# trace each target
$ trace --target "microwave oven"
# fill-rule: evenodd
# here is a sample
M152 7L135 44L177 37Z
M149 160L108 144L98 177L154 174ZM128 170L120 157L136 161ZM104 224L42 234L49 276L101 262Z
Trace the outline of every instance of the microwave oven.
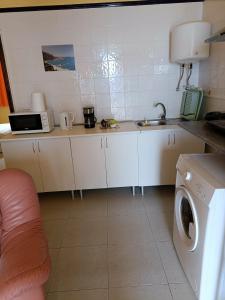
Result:
M50 132L54 127L53 116L52 111L48 110L49 111L37 112L21 112L13 113L9 115L9 121L12 133L12 134L16 134L37 133L41 133Z

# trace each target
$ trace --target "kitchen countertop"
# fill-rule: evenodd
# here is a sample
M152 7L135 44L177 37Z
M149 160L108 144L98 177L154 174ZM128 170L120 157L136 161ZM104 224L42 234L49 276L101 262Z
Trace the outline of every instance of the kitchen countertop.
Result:
M87 129L82 125L76 125L70 130L61 130L60 127L55 127L51 132L47 133L24 134L18 135L12 135L11 133L7 133L7 130L3 131L0 131L0 142L6 141L25 140L29 139L50 138L58 138L79 136L100 135L125 133L139 132L143 131L143 132L152 130L173 129L178 128L178 126L188 131L194 135L200 138L207 144L217 151L220 152L225 153L225 134L216 131L208 125L206 121L181 121L181 119L167 119L167 125L163 125L140 127L136 123L136 121L129 121L121 122L117 128L111 129L104 129L100 128L100 124L96 124L96 128Z
M217 151L220 152L225 153L225 134L218 132L214 129L209 126L206 121L185 121L179 123L179 126L188 131L194 135L200 138L207 144Z
M83 125L76 125L70 130L63 130L59 127L55 127L51 132L47 133L21 134L17 135L13 135L10 133L3 135L0 134L0 142L7 141L24 140L31 139L48 138L52 138L80 136L97 135L116 134L124 132L128 133L135 132L154 130L169 129L176 128L180 121L180 119L167 119L167 125L151 126L145 127L141 127L137 126L136 122L134 121L121 122L117 128L103 129L100 128L100 124L96 124L95 128L86 129Z

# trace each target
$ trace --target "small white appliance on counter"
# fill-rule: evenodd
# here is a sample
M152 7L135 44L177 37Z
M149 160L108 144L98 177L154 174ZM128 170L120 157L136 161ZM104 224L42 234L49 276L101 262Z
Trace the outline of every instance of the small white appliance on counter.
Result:
M33 92L31 95L31 101L32 111L35 112L41 112L46 111L46 107L44 94L40 92Z
M74 118L74 114L71 112L62 112L59 117L60 121L60 128L63 130L67 130L72 129Z
M221 267L223 265L223 252L225 232L225 155L213 154L192 154L188 155L181 155L178 161L177 166L176 194L175 199L175 211L173 240L179 258L188 279L196 295L198 300L220 300L225 299L225 294L218 296L219 290L219 283L224 275L225 269Z
M49 132L54 129L54 124L52 111L48 110L47 111L39 112L31 112L33 111L25 112L21 112L13 113L9 115L9 121L11 128L12 134L20 134Z

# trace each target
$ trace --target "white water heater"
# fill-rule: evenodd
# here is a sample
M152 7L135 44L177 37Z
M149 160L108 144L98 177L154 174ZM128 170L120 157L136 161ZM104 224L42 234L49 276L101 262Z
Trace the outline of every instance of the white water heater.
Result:
M170 54L171 62L175 63L184 64L190 64L206 58L209 56L209 44L205 43L205 41L210 35L211 31L211 27L210 23L206 22L198 21L200 22L194 22L182 24L175 27L171 33L171 43Z

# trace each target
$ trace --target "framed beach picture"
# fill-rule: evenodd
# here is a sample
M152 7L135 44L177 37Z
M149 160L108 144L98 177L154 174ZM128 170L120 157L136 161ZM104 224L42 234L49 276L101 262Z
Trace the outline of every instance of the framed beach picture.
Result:
M45 71L74 71L75 69L74 46L73 48L73 45L46 45L42 46L42 52L44 64Z

